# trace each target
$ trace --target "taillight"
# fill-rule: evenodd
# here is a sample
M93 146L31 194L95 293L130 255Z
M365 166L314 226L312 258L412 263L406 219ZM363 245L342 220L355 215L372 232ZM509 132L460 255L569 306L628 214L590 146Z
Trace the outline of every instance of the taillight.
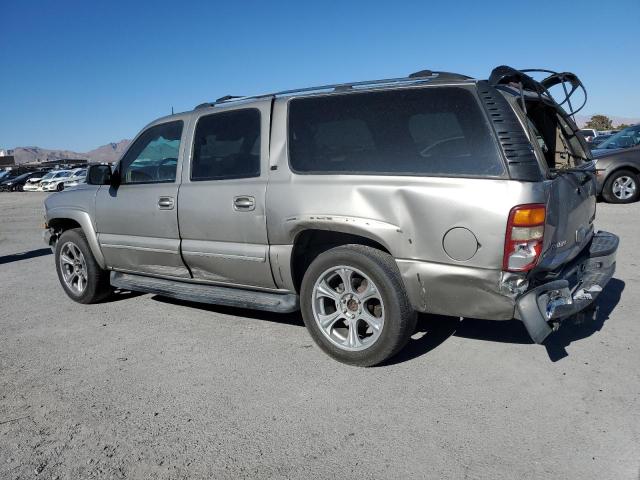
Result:
M542 252L546 209L545 204L527 204L514 207L510 212L507 226L503 262L503 270L515 272L529 271L536 265Z

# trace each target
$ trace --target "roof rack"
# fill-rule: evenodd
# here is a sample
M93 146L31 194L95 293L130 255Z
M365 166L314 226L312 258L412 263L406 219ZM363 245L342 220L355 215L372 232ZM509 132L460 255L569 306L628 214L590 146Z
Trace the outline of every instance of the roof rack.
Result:
M464 81L472 79L472 77L460 74L427 70L423 70L413 73L406 77L373 80L325 85L279 91L271 93L252 96L237 96L227 95L218 99L214 102L207 102L197 105L195 109L206 108L228 103L245 101L271 97L276 97L302 93L329 91L351 91L361 87L381 86L397 84L415 84L427 82L435 80L444 81Z

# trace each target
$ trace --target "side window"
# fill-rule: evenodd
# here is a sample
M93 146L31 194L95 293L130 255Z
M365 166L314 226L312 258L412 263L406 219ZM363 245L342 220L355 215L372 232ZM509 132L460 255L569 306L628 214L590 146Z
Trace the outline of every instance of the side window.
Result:
M155 126L143 132L127 152L120 163L121 181L124 184L174 182L176 178L176 172L183 125L183 121L176 121Z
M191 172L191 180L196 181L241 178L256 177L260 175L260 112L255 109L243 109L205 116L199 119L195 130Z
M504 166L496 147L494 136L472 91L464 87L434 87L316 96L291 100L289 104L289 154L290 166L295 173L340 174L375 174L465 176L483 176L498 177L504 174Z

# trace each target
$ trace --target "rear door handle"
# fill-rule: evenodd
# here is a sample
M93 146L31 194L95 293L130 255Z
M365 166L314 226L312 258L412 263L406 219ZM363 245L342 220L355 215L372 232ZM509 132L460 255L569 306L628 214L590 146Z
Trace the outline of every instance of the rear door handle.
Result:
M238 196L233 198L233 204L235 211L253 211L255 208L255 198L251 196Z
M172 210L174 207L175 202L174 201L173 197L167 196L163 196L158 198L158 207L159 209L168 210Z

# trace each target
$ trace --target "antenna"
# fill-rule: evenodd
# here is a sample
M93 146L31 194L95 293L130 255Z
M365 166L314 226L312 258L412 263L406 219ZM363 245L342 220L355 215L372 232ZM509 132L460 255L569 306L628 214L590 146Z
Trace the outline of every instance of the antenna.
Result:
M174 113L174 109L172 105L171 107L171 115L175 114Z

